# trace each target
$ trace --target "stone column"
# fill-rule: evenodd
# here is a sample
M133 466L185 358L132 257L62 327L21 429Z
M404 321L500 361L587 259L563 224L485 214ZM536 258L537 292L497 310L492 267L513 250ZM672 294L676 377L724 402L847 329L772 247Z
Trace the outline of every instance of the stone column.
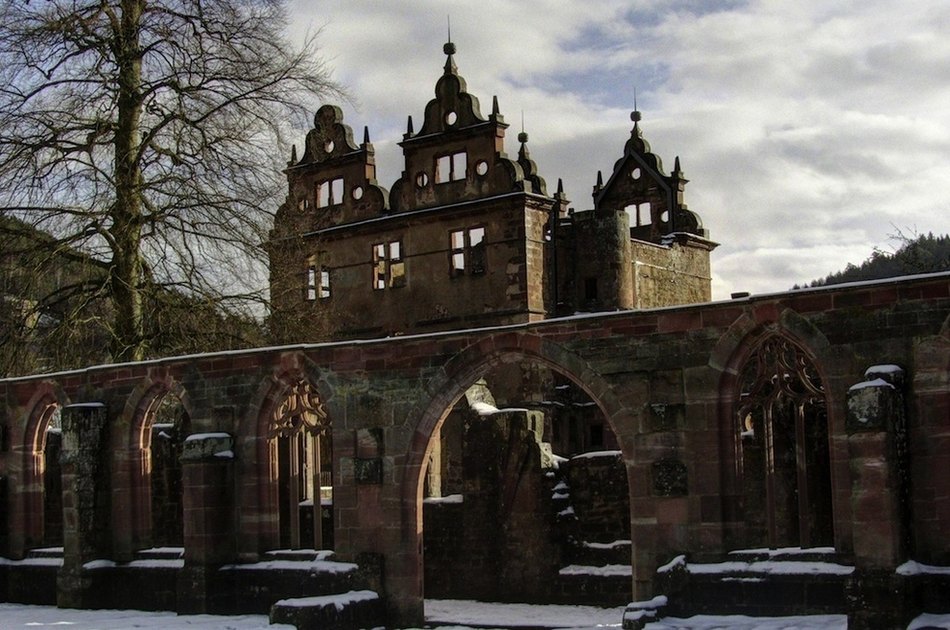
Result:
M178 591L178 613L191 613L228 612L218 600L225 594L215 587L214 576L222 565L235 561L234 468L233 438L227 433L192 434L184 441L181 459L182 467L184 566L179 576Z
M63 491L63 523L64 563L57 576L57 605L66 608L89 608L98 606L92 588L92 579L84 565L92 560L106 558L109 550L110 516L109 457L107 422L108 416L106 405L100 403L85 403L66 406L62 409L63 441L61 460Z
M905 552L904 533L906 498L906 426L903 395L904 373L898 366L882 366L870 367L865 374L866 380L851 387L848 392L846 425L851 475L851 502L855 572L848 587L849 628L856 629L890 627L905 627L908 621L903 584L895 569L903 561Z

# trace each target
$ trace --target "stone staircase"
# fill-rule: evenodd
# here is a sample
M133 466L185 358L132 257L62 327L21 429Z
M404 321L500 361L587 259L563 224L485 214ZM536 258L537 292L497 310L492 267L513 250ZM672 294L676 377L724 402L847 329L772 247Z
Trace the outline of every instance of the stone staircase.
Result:
M562 541L562 566L556 580L554 598L560 603L582 603L603 606L620 606L629 602L631 595L631 541L627 539L613 539L609 532L600 532L599 538L612 540L586 540L587 532L578 519L571 501L570 488L563 474L559 470L548 473L551 486L552 507L555 517L557 535ZM623 535L616 531L613 535Z
M734 551L725 555L720 562L693 563L680 556L657 570L660 590L668 596L665 614L680 617L702 614L740 614L752 616L778 616L812 614L843 614L848 612L847 586L855 568L846 563L830 548L799 549L789 548L773 550L765 549Z

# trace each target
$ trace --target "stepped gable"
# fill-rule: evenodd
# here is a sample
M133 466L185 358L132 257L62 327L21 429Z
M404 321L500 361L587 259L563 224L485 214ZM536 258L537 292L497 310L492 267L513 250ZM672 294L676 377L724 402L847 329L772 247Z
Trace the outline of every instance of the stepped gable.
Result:
M364 136L361 145L355 143L351 127L343 122L343 112L337 105L324 104L314 116L314 127L307 133L303 154L298 160L295 145L285 173L288 177L289 193L286 201L279 211L275 225L286 223L293 227L291 233L302 233L331 226L359 221L378 216L388 211L388 193L376 181L375 150L369 139L368 129L364 128Z
M621 211L625 210L630 214L631 236L637 239L660 243L663 237L672 233L686 233L708 239L708 231L704 229L699 215L689 210L683 200L685 184L689 181L683 176L677 156L672 174L668 175L664 172L660 157L653 153L649 144L643 137L639 125L642 116L638 110L630 114L634 124L630 138L625 144L623 156L615 164L612 173L605 184L599 175L593 194L595 209L602 212Z
M493 98L491 113L486 118L481 114L478 98L468 93L465 79L459 75L454 59L455 45L449 41L443 48L446 58L443 74L436 83L435 96L426 106L421 128L415 132L412 116L408 120L407 131L399 144L403 149L405 166L400 179L393 185L390 195L390 207L396 212L443 206L520 191L544 194L543 181L537 177L533 163L529 160L524 164L511 160L504 151L504 135L508 126L499 110L497 98ZM532 171L526 182L524 167L528 163Z

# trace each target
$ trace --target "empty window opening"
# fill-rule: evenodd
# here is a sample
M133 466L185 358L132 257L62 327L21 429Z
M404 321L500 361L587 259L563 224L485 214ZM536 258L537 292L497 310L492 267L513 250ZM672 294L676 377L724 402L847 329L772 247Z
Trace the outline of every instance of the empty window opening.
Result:
M465 152L460 152L438 157L436 161L436 168L435 179L436 183L442 183L461 180L465 179L467 164L467 156Z
M589 277L585 279L584 286L584 296L586 301L596 301L598 298L598 282L596 277Z
M637 226L643 226L652 224L651 204L648 202L642 203L637 206Z
M329 298L331 294L330 287L330 272L326 269L320 269L320 279L319 296L321 299L325 299Z
M307 267L306 276L306 301L316 301L318 288L317 285L317 271L315 266L311 265Z
M316 199L316 205L319 208L340 204L343 200L344 189L342 177L336 179L324 181L317 184Z
M485 227L479 226L450 232L450 273L453 277L468 273L474 275L484 274L486 270L485 237Z
M325 299L329 298L331 294L330 285L330 270L312 264L307 267L305 289L305 299L308 301L314 301L318 299Z
M388 288L396 288L405 286L406 282L405 264L402 252L401 241L393 241L386 243L380 243L373 246L373 290L380 290Z

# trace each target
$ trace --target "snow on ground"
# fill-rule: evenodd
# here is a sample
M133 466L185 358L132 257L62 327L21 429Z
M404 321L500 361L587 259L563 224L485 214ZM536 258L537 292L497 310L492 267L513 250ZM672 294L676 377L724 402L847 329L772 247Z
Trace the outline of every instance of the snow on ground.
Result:
M178 615L168 612L59 609L55 607L0 603L0 630L13 630L52 627L74 630L292 630L292 626L280 624L270 625L266 615L217 616L213 615ZM561 605L542 606L522 604L489 603L455 600L426 600L427 626L443 630L464 630L473 626L484 628L512 629L532 627L567 628L574 630L589 630L620 627L624 609ZM666 618L646 625L646 630L846 630L847 623L845 615L823 615L767 618L735 615L727 616L698 615L690 618ZM941 615L925 614L914 620L907 629L941 628L950 630L950 614Z
M260 630L293 630L293 626L282 624L270 625L267 615L218 616L214 615L177 615L172 612L150 612L126 610L88 610L60 609L55 607L0 603L0 630L30 629L48 627L61 628L65 630Z
M548 605L544 606L512 603L489 603L460 600L425 600L426 619L429 625L464 627L468 624L484 627L491 626L502 628L535 627L568 628L620 628L624 607L606 609L588 606L560 605Z

